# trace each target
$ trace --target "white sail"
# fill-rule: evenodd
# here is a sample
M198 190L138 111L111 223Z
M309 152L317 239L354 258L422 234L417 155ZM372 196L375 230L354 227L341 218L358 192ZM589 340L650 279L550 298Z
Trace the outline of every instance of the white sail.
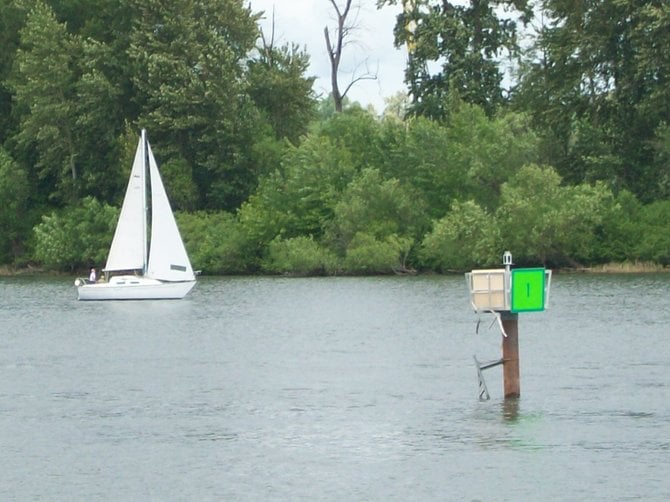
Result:
M137 148L125 197L107 260L105 271L114 271L139 269L144 270L146 263L146 226L145 209L146 205L145 172L145 159L146 155L144 134L140 140Z
M151 183L151 205L152 209L151 226L151 240L148 265L146 276L164 281L193 281L195 277L175 220L150 146L147 141L147 155L149 162L149 172Z

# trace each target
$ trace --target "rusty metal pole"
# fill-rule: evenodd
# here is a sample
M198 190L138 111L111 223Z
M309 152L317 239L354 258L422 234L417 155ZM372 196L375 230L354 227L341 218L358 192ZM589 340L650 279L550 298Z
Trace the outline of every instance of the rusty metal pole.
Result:
M504 398L520 398L520 375L518 333L518 314L507 312L502 312L501 315L503 328L507 336L503 336L502 343L503 374L504 386Z

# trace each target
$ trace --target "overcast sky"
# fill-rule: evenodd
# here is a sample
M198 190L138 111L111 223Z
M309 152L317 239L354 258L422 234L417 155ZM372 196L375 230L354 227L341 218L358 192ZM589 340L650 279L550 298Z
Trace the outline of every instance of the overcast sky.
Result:
M352 45L345 47L339 81L341 92L351 81L351 71L358 67L358 76L366 72L366 63L370 73L377 73L377 80L366 80L356 83L346 96L365 105L372 104L379 113L384 110L384 99L406 89L402 79L406 60L406 52L395 48L393 44L393 29L400 7L386 7L377 11L376 0L353 0L361 6L357 11L353 9L347 19L355 23L358 29L351 37ZM329 25L332 41L335 30L335 12L329 0L247 0L254 12L265 11L265 18L260 23L269 38L273 8L275 19L275 46L294 42L307 49L311 63L309 75L316 77L314 91L326 97L330 92L330 64L325 46L324 27ZM345 0L337 0L338 5L343 6Z

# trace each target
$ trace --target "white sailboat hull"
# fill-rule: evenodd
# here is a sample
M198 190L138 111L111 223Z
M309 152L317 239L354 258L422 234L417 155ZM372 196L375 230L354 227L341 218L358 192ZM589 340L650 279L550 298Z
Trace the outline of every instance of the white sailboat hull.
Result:
M115 276L109 283L103 282L92 284L85 284L79 279L77 285L78 300L148 300L171 299L180 299L187 295L195 285L196 281L168 282L145 277L127 276Z

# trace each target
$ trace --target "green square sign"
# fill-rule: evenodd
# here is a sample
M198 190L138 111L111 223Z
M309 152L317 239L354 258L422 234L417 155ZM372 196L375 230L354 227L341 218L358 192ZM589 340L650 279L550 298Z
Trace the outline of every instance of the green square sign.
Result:
M511 312L516 313L520 312L543 311L545 307L545 268L520 268L511 270Z

